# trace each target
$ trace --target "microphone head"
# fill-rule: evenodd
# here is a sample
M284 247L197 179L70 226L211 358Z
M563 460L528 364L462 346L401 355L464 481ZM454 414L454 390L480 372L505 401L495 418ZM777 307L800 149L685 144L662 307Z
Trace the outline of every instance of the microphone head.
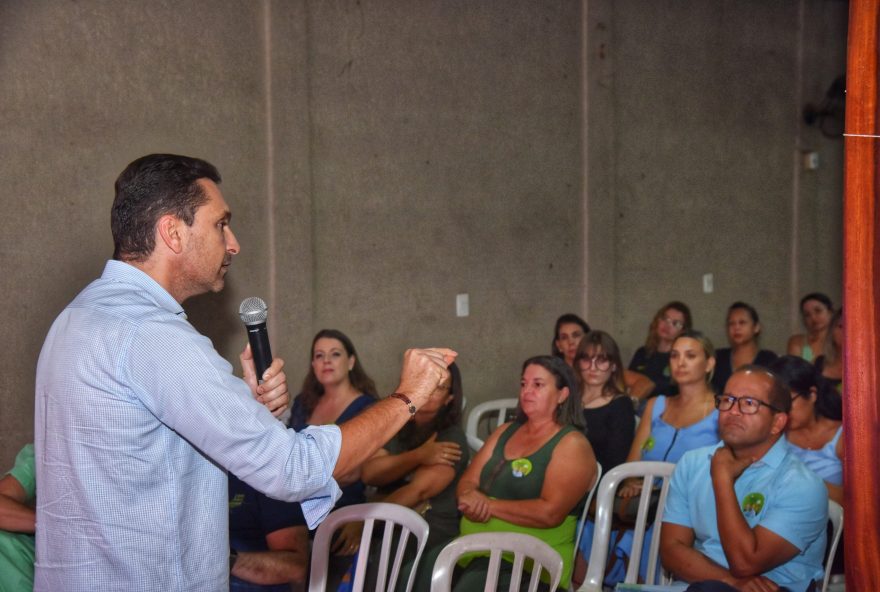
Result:
M266 304L260 297L249 297L242 301L239 310L239 314L242 321L245 325L254 325L266 322L268 315L268 309Z

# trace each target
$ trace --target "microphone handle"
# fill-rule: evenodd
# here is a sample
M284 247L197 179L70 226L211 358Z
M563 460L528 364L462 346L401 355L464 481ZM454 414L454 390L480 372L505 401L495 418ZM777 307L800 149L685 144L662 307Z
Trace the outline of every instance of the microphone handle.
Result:
M249 340L257 373L258 383L262 383L262 376L271 364L273 360L269 343L268 333L265 322L246 326Z

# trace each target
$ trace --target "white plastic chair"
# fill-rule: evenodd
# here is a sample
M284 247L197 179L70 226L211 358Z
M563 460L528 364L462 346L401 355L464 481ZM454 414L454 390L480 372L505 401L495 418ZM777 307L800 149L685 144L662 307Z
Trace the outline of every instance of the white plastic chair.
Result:
M484 442L478 435L478 430L482 416L492 414L493 416L486 418L489 423L489 434L502 423L504 422L507 410L515 410L519 402L517 398L504 398L484 402L477 405L471 410L468 416L465 432L471 449L477 451L483 446Z
M650 461L639 461L619 465L608 472L599 485L595 518L595 527L591 553L585 579L578 591L587 592L602 592L605 573L614 507L615 494L620 484L627 478L643 478L644 482L640 496L637 517L635 525L632 551L624 582L629 583L638 583L639 567L644 538L653 483L656 478L662 479L653 535L650 542L646 584L653 584L658 565L660 534L660 524L672 474L675 465L671 463Z
M535 592L540 582L540 576L542 569L550 573L550 590L555 591L560 581L564 562L557 551L544 542L530 535L506 532L488 532L460 536L446 545L436 559L432 575L431 592L447 592L451 590L452 575L458 559L465 553L490 551L489 567L484 592L496 592L503 552L514 553L513 568L509 592L519 592L525 560L530 559L534 561L528 592Z
M601 463L596 462L597 472L593 484L586 498L584 507L581 514L577 529L573 553L572 566L575 566L577 562L577 555L579 551L579 542L583 533L588 516L589 509L601 479L603 471ZM569 586L569 590L573 592L575 589L573 581Z
M375 585L369 588L370 591L393 591L399 576L410 534L416 538L417 551L405 590L411 591L417 566L427 542L429 527L426 521L417 513L407 507L391 503L366 503L343 507L330 513L317 530L313 541L310 574L309 592L325 592L326 588L330 545L334 532L343 525L352 522L364 522L352 590L358 592L364 590L370 546L373 536L374 524L378 521L385 523ZM388 569L395 538L396 546L390 578Z
M828 511L829 519L832 523L832 535L831 542L825 566L825 571L821 591L826 592L829 590L829 583L831 579L831 570L843 529L844 523L844 511L841 505L829 499L828 502Z

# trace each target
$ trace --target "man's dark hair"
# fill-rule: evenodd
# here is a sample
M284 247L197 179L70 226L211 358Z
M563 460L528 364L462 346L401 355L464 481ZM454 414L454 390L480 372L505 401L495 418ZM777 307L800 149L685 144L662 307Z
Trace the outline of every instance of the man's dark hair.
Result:
M143 261L149 257L155 248L155 227L160 217L171 213L189 225L193 224L196 210L207 201L207 196L197 181L201 179L208 179L218 184L222 181L218 170L211 164L198 158L169 154L152 154L140 158L129 164L118 177L115 184L115 197L111 212L111 227L114 243L114 259L126 261Z
M766 367L752 364L748 364L737 369L734 374L750 372L762 374L771 379L771 385L768 395L769 403L774 407L784 413L790 413L792 402L789 387L781 377Z

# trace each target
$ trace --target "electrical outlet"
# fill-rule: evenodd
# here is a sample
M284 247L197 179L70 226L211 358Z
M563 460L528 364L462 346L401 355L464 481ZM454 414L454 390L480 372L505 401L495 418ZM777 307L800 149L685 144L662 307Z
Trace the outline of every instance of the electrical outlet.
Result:
M459 317L469 317L469 296L466 292L461 294L457 294L456 299L456 315Z

